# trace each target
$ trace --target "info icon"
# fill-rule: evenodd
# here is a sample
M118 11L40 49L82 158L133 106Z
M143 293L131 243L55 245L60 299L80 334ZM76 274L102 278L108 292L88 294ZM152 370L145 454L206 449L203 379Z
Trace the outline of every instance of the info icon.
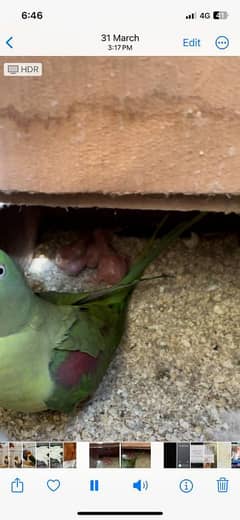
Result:
M193 482L189 479L182 479L179 485L180 490L184 493L188 493L192 492L193 488Z

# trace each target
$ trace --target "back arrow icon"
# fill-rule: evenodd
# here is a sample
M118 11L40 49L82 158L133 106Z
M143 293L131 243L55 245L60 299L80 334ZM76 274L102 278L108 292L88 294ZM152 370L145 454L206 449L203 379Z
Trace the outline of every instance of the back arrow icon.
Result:
M10 43L13 38L12 36L8 38L5 43L11 48L13 48L13 45Z

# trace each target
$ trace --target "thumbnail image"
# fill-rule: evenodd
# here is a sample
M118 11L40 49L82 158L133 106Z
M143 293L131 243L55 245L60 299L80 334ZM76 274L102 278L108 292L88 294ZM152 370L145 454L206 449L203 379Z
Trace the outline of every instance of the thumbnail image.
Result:
M63 442L57 442L55 443L50 443L49 450L49 456L50 464L50 468L62 468L63 466Z
M190 448L190 452L191 468L203 468L204 460L204 444L202 443L191 443Z
M121 444L121 468L151 468L151 444L142 442L137 443L137 442L125 442Z
M120 443L91 443L89 447L90 464L90 468L120 468Z
M22 452L23 446L21 442L9 442L9 467L12 468L22 468L23 463L22 456Z
M77 446L76 442L64 442L64 456L63 467L66 468L76 468L77 466Z
M217 453L218 455L217 443L205 443L201 442L185 443L164 443L164 468L213 468L217 467Z
M24 443L16 442L0 443L0 468L10 467L19 468L77 468L77 442L22 442Z
M36 466L36 443L34 442L25 442L27 443L23 443L23 468L35 468Z
M176 468L177 462L177 444L175 443L169 442L165 442L164 445L164 468Z
M206 468L216 468L217 466L217 443L205 443L204 446L204 452L203 467Z
M234 442L232 443L231 458L231 467L234 468L240 468L240 443Z
M233 467L240 467L240 447L237 443L233 446L231 452L231 443L227 442L212 442L172 443L164 443L164 468L205 468L203 469L211 468L231 468L231 456L232 458L232 463Z
M9 459L8 448L8 444L7 442L5 443L0 443L0 468L8 468L9 466Z
M49 468L50 464L50 452L49 443L39 442L37 442L36 447L36 464L37 468Z
M176 462L177 460L176 467L179 468L189 468L190 466L190 443L177 443L176 456Z
M220 468L230 468L231 466L231 443L229 442L218 442L217 445L217 467Z

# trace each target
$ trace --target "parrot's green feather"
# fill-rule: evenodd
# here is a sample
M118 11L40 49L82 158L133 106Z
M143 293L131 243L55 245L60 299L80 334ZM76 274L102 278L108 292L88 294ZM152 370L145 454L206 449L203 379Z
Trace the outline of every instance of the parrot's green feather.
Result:
M47 408L45 401L54 388L54 384L49 375L48 365L49 365L52 353L52 345L56 342L61 341L64 336L67 324L72 323L73 320L67 308L64 313L61 309L56 309L50 304L44 301L44 303L32 294L32 301L31 310L28 323L17 332L0 338L0 406L22 411L39 411ZM47 318L51 314L51 321Z
M164 217L155 233L138 259L131 268L129 272L120 283L104 291L99 291L82 294L70 295L70 297L74 296L73 304L79 303L79 310L87 316L87 327L84 333L78 322L73 325L71 330L70 337L81 338L81 345L78 349L94 356L100 355L100 362L93 374L89 374L82 376L78 384L69 389L65 389L60 385L56 386L55 391L47 403L50 408L58 408L60 402L60 409L68 412L74 407L75 403L86 399L93 394L108 366L121 339L124 329L128 297L134 288L136 280L140 278L145 269L150 262L159 255L159 253L194 223L203 217L199 215L190 221L181 224L157 241L155 236L165 221ZM58 352L54 357L54 362L51 366L53 378L58 368L68 356ZM62 296L55 293L55 302L59 301L63 304ZM61 347L62 350L70 350L66 346L67 341ZM88 334L88 327L91 328L91 342Z
M78 404L91 396L101 380L123 335L124 330L128 299L135 286L139 282L146 267L168 246L182 233L203 217L202 213L189 221L179 225L159 239L155 236L166 221L164 217L154 235L122 281L110 288L73 294L49 293L35 295L28 286L21 272L5 252L0 251L0 265L4 265L5 273L0 280L0 405L12 409L31 412L49 409L70 412Z
M92 395L100 382L105 372L121 339L124 329L127 306L120 303L113 308L107 305L104 306L104 314L103 311L102 301L100 304L90 308L91 321L92 327L97 333L96 337L92 337L93 343L90 343L86 335L86 343L80 343L78 338L79 351L87 353L95 357L99 356L97 365L94 373L82 375L79 382L71 388L65 388L61 385L56 385L54 391L51 396L47 401L48 408L69 412L74 409L77 403L84 401ZM55 353L50 368L51 372L54 378L59 367L68 358L68 351L59 348ZM75 334L81 332L80 336L82 342L84 336L83 331L79 331L78 323L75 323L71 329ZM99 342L99 330L101 335L101 339Z
M38 293L38 296L45 300L57 305L75 305L81 302L81 300L84 300L86 296L85 292L74 293L70 293L66 292L62 293L53 291L48 291L50 292L44 292Z
M56 384L55 389L51 396L47 402L47 406L53 409L57 409L67 412L71 411L77 403L85 400L92 395L102 378L110 362L123 334L127 307L124 301L120 298L117 304L113 305L109 304L104 300L97 300L91 303L81 304L78 309L79 315L75 322L70 327L68 336L54 351L50 368L53 379L56 379L56 374L60 366L68 359L69 351L77 350L87 354L98 360L95 371L92 373L83 374L77 384L67 388L60 384Z
M62 340L61 344L58 344L55 348L58 350L71 351L76 351L81 350L81 352L85 352L95 357L99 354L99 352L105 348L106 344L103 334L101 334L101 330L102 322L96 319L92 316L92 312L84 312L84 310L80 310L76 319L69 329L66 337Z

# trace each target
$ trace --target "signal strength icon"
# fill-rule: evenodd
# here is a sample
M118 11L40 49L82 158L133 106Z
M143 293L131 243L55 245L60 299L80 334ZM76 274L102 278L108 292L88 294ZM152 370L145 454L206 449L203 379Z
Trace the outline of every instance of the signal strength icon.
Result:
M185 16L187 17L184 17L188 20L196 19L197 17L197 13L195 12L193 13L191 13Z

